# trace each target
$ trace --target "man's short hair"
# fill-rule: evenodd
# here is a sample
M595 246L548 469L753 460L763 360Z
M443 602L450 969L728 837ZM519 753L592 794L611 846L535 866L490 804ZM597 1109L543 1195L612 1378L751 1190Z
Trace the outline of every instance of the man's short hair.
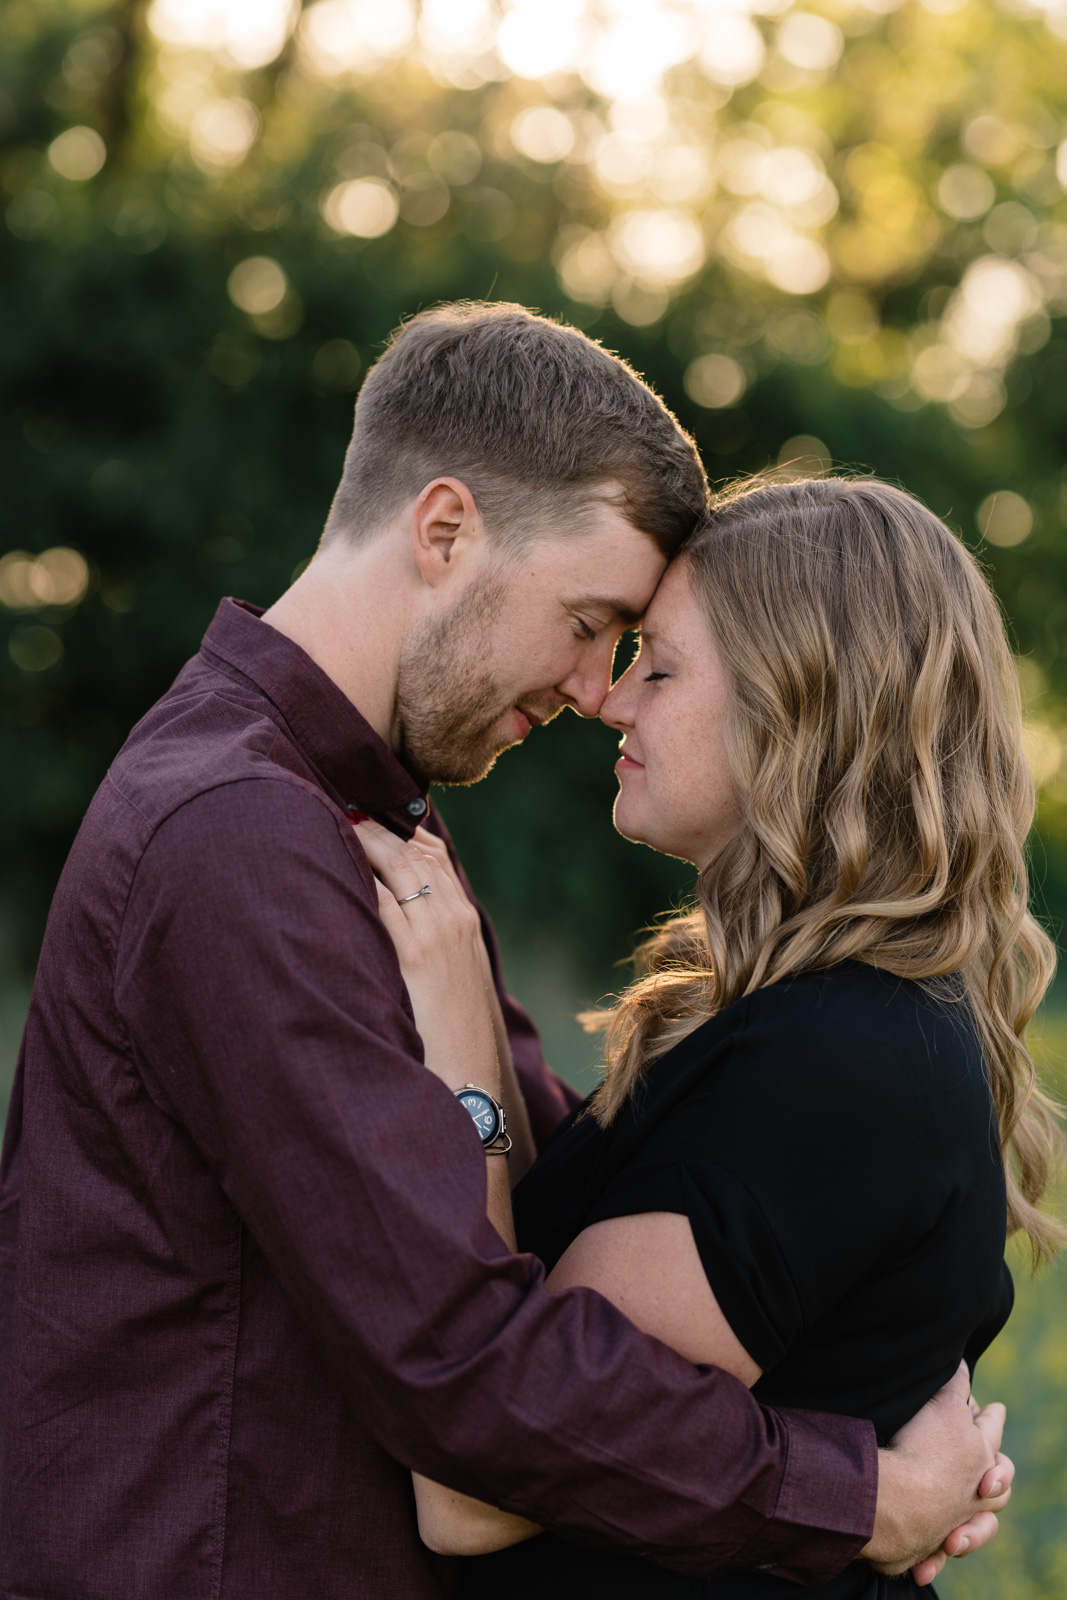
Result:
M436 477L457 477L471 488L488 533L505 545L522 545L539 528L568 521L578 526L603 485L614 482L622 491L618 509L670 557L706 512L708 484L695 445L663 403L628 365L577 330L534 314L516 304L461 302L423 311L402 326L367 376L357 402L354 431L323 537L369 538Z

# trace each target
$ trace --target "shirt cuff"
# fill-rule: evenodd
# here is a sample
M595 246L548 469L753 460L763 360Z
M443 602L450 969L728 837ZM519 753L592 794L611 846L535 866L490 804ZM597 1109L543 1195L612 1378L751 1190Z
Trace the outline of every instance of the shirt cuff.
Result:
M878 1448L874 1426L869 1421L814 1412L776 1411L786 1440L786 1462L773 1520L767 1521L739 1555L741 1569L762 1570L806 1586L829 1582L854 1559L873 1534L878 1484Z

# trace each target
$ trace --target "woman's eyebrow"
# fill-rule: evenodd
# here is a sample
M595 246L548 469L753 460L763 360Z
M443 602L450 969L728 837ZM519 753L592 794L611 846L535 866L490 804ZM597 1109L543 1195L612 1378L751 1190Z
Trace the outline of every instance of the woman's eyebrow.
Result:
M638 640L642 647L646 644L663 651L668 659L681 663L688 659L688 654L686 650L676 639L672 639L669 634L665 637L654 630L647 630L641 627L638 632Z

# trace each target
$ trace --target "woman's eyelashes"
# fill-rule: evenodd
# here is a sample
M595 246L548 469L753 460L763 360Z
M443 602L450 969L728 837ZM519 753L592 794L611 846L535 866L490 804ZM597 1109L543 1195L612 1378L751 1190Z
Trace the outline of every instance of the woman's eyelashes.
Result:
M643 681L649 683L665 679L670 675L666 671L651 671L644 676Z

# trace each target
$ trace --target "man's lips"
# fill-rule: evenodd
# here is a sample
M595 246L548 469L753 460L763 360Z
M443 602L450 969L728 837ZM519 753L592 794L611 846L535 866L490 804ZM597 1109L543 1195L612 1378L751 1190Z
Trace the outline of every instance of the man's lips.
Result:
M533 726L539 725L543 719L538 713L530 709L515 705L510 712L517 724L518 739L524 739Z
M622 773L628 771L644 771L644 764L637 761L630 755L627 752L623 751L618 758L615 764L615 772Z
M511 714L518 725L518 738L523 739L529 732L532 727L539 726L554 714L554 709L549 711L539 711L528 706L516 705L511 708Z

